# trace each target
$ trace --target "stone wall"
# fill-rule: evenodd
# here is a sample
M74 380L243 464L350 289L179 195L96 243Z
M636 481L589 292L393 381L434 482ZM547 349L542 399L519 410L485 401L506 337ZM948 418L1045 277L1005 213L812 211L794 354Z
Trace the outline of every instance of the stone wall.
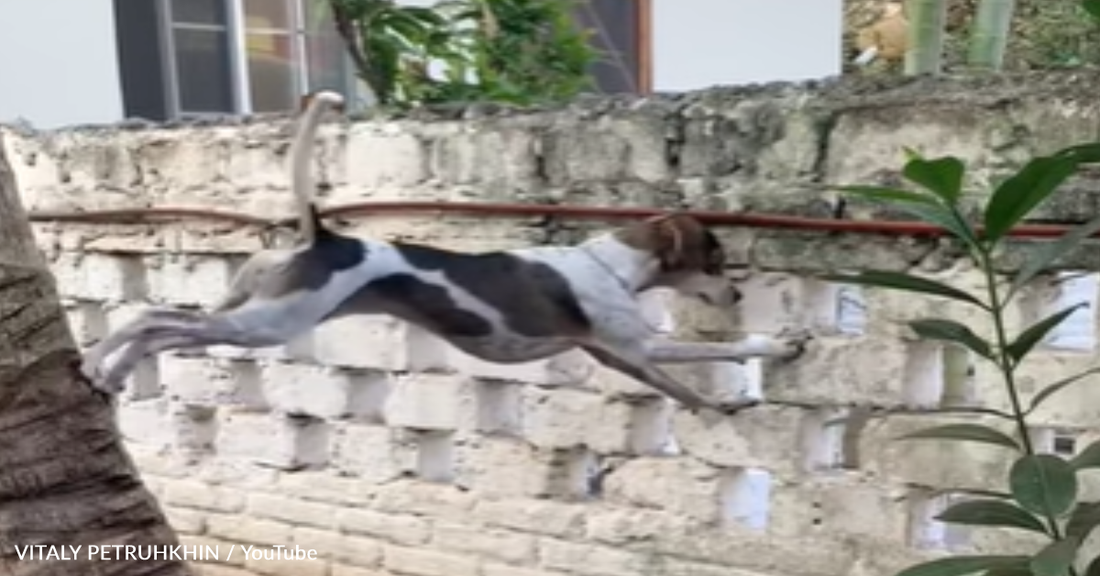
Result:
M224 346L149 360L133 379L119 409L120 424L140 468L187 544L219 545L219 560L199 563L207 575L611 576L662 575L875 576L946 550L995 550L1021 545L1017 534L943 529L929 518L945 503L934 489L952 485L979 486L1003 479L1007 453L978 445L895 444L891 437L942 418L914 413L920 409L968 401L1003 408L1005 396L986 365L958 372L955 352L912 340L901 321L931 313L974 322L969 311L940 301L821 284L805 274L828 267L909 269L967 287L977 276L947 245L920 239L722 229L733 262L753 264L743 282L747 300L737 310L717 312L659 295L649 300L653 319L685 339L724 340L741 333L808 327L817 337L807 355L792 364L703 365L675 370L697 386L756 387L768 398L798 402L807 408L771 405L719 420L692 416L576 354L522 366L493 366L465 357L419 330L385 318L342 320L284 348L248 352ZM370 199L490 200L705 208L852 218L889 217L868 204L843 203L821 184L895 181L904 146L972 160L971 182L978 187L1030 155L1099 137L1097 76L1053 77L727 89L642 100L590 100L563 109L521 113L475 108L325 125L319 151L325 204ZM289 135L285 118L240 124L91 127L58 132L2 134L26 202L31 210L150 206L214 207L270 216L288 215L291 207L281 163ZM191 222L150 225L37 224L38 241L52 262L77 338L86 345L151 303L203 307L216 300L243 255L260 247L254 230ZM348 222L349 231L478 249L576 241L606 224L539 218L474 220L453 215L380 216ZM1048 450L1071 452L1100 433L1095 382L1061 394L1041 412L1035 439ZM1094 307L1054 335L1024 375L1028 391L1092 362L1096 331ZM1013 326L1067 300L1097 300L1097 276L1088 274L1059 283L1043 282L1013 311ZM1046 219L1076 221L1096 213L1092 182L1080 179L1046 210ZM230 544L316 549L317 560L259 560L228 552ZM894 411L856 428L843 419L852 403ZM1085 250L1068 267L1095 270L1098 260Z

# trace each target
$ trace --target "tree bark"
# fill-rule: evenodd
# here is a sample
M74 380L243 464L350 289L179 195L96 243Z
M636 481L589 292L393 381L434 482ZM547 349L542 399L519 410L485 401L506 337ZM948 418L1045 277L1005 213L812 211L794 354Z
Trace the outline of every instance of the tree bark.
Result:
M166 576L191 574L179 559L164 558L164 552L179 543L153 496L147 491L120 440L112 407L80 379L75 369L79 356L52 275L37 248L6 157L0 131L0 574L21 576L86 575ZM146 554L152 545L161 559L125 560L126 549L112 546L140 545ZM70 560L45 559L52 545L57 553L63 545ZM89 546L100 546L100 553L89 559ZM28 552L28 545L46 545Z

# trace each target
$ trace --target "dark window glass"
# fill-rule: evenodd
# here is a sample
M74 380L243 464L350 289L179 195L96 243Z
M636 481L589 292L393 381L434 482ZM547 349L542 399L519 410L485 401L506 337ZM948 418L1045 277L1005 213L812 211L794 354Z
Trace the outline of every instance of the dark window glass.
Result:
M227 13L226 0L171 0L171 19L173 23L220 25L226 25Z
M585 0L577 6L577 16L580 26L590 31L590 38L599 55L599 60L591 68L599 91L606 93L636 93L640 91L638 74L640 41L638 37L639 3L633 0Z
M174 31L175 55L179 92L179 105L182 112L233 112L232 94L230 88L230 57L226 31L216 31L178 29Z

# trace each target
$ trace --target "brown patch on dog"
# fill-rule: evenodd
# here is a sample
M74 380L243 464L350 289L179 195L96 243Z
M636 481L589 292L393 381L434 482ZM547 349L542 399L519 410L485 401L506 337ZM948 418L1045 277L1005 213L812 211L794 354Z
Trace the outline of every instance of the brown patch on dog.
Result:
M662 273L669 274L688 272L701 272L708 275L719 275L723 273L726 261L725 251L715 235L694 218L683 214L674 213L650 218L622 229L616 233L617 239L634 248L652 253L660 263Z

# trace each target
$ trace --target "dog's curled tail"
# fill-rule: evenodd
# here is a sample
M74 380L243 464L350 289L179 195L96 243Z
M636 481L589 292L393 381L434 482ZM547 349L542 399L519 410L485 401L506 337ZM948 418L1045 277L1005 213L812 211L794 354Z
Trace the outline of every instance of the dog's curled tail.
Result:
M344 97L334 91L322 90L303 97L304 110L298 122L296 133L289 150L292 189L296 199L299 218L299 233L302 242L309 244L314 242L320 229L320 225L314 200L315 183L310 169L316 137L321 116L328 107L343 109Z

